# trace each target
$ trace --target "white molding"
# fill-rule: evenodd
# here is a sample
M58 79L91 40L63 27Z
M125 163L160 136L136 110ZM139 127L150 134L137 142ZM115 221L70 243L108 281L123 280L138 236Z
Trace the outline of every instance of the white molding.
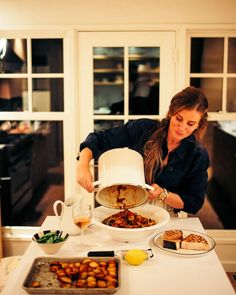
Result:
M216 244L215 250L226 272L236 272L236 230L206 230L206 233L210 236L215 240Z
M74 31L68 31L63 45L64 47L64 70L65 78L64 83L65 87L64 92L64 115L63 138L64 164L64 179L65 199L75 194L76 192L76 133L77 127L76 117L77 113L76 106L77 97L76 92L76 84L77 84L75 72L76 67L76 63L74 62L76 54L76 45Z
M57 34L57 37L61 37L65 33L70 30L74 30L79 32L100 31L154 31L158 30L167 31L173 30L174 31L181 29L191 30L191 32L195 32L196 34L200 31L201 34L203 30L211 31L211 33L224 33L230 31L230 30L235 31L236 27L236 23L227 24L223 23L213 24L215 23L178 23L146 24L124 24L109 24L103 25L99 24L85 25L80 24L70 25L8 25L1 24L0 36L4 37L5 34L8 37L15 37L16 33L20 36L25 36L28 34L32 35L33 31L33 37L41 37L41 34L44 33L50 36Z

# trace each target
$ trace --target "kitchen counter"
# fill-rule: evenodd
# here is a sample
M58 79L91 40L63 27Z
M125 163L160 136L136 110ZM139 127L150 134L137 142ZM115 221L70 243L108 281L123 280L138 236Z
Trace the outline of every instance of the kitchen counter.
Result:
M165 295L173 294L178 295L190 294L225 295L235 294L230 282L214 250L204 255L192 256L181 256L170 253L156 247L152 242L155 235L163 230L176 228L184 230L191 230L205 232L198 218L171 218L169 223L160 228L157 232L141 242L135 243L125 243L112 240L108 235L95 225L90 226L86 231L85 237L87 242L95 246L90 250L115 250L141 248L146 249L151 247L155 256L139 266L133 266L129 265L123 260L121 264L121 288L114 294L119 295L141 295L145 294L152 295L156 294ZM31 243L22 258L19 266L11 275L1 295L26 295L27 293L21 288L24 280L35 257L46 256L38 246ZM84 256L87 254L76 252L73 248L73 244L79 241L79 236L70 236L68 242L55 254L50 256L69 257ZM42 229L54 229L59 228L58 219L54 216L47 217L42 225Z

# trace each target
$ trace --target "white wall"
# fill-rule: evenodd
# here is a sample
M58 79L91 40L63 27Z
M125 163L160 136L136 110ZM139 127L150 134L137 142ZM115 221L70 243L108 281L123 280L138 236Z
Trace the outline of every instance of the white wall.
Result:
M203 23L208 24L229 24L236 23L236 0L143 0L40 0L0 0L0 28L11 25L80 25L135 24L157 24L164 23L173 24L194 23L199 24Z

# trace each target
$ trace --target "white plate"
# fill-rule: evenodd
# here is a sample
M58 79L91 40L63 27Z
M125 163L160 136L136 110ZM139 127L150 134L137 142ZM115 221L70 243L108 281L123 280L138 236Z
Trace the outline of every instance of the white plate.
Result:
M210 236L206 235L206 234L191 230L182 230L184 238L190 234L192 234L190 233L196 234L204 238L205 238L209 245L209 250L195 250L181 249L176 250L165 248L163 246L163 236L164 232L158 233L153 239L153 241L156 246L164 251L174 254L179 255L191 256L198 255L202 255L208 253L212 250L213 250L216 244L214 240Z

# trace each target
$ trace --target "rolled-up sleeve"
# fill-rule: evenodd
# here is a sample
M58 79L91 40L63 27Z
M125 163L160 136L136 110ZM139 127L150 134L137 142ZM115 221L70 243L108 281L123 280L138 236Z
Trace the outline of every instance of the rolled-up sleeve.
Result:
M157 123L156 121L147 119L139 119L141 120L130 121L125 124L121 126L109 129L102 131L91 133L88 135L84 142L80 143L80 151L86 147L88 147L92 152L94 158L97 158L104 152L111 149L125 147L134 148L141 151L143 149L143 145L145 138L144 138L150 129L156 127Z

